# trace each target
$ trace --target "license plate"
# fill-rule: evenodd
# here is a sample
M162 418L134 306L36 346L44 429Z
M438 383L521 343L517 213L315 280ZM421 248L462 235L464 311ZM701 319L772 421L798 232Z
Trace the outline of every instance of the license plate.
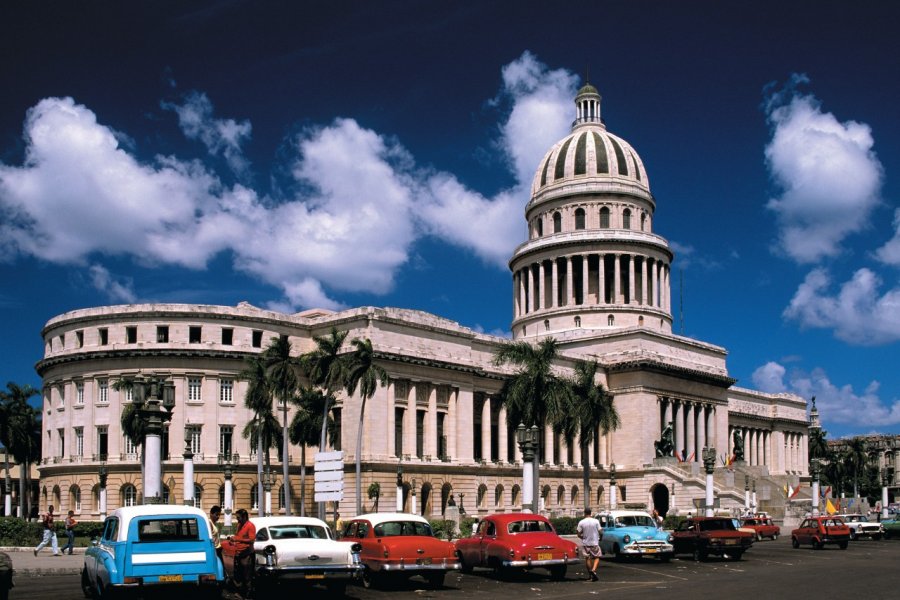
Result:
M432 563L432 558L421 558L416 561L418 565L431 565Z
M159 582L182 582L183 578L179 573L178 575L163 575L159 576Z
M305 579L313 579L320 580L325 578L324 574L307 574L306 576L305 574Z
M537 556L537 560L552 560L553 556L552 553L538 553Z
M644 550L644 552L649 554L656 553L659 551L655 548L648 548Z
M737 545L739 544L739 540L735 539L729 539L725 540L725 542L726 545Z

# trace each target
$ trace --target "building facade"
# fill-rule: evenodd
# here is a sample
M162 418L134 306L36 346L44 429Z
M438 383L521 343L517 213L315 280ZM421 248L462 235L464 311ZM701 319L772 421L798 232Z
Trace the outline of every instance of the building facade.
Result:
M263 350L273 336L287 336L297 354L312 350L314 336L326 335L333 327L371 341L378 361L391 378L366 404L361 458L363 495L372 482L381 485L380 508L396 507L398 466L402 464L401 504L429 516L441 515L452 493L470 514L520 509L522 457L498 394L510 369L492 364L493 353L504 339L477 332L435 315L399 308L362 307L336 312L318 309L287 315L242 303L235 307L172 304L111 306L76 310L51 318L42 331L46 352L36 367L43 380L45 453L41 468L42 499L88 518L99 515L98 466L108 469L108 508L141 500L140 452L123 437L120 418L128 393L114 389L114 381L141 373L165 375L175 383L176 404L163 438L163 492L171 503L183 498L182 455L186 443L193 453L197 497L204 508L224 500L220 454L240 457L234 474L235 506L256 507L256 456L241 432L253 414L242 405L247 384L238 378L247 358ZM768 394L736 387L726 368L726 349L672 333L670 273L674 255L665 239L652 231L656 204L642 160L627 142L605 130L598 91L588 84L578 92L572 133L553 146L538 165L525 215L530 235L512 255L512 338L536 342L550 335L561 344L560 373L569 373L577 359L595 358L601 366L600 381L612 392L623 425L582 452L577 439L568 444L548 428L542 436L541 495L543 511L574 515L586 497L597 507L607 506L614 464L618 502L685 512L703 495L702 448L714 446L722 460L715 483L723 506L743 506L745 480L752 475L763 500L775 504L784 482L808 475L806 400L789 394ZM347 466L341 513L350 514L355 508L353 464L361 398L341 396L338 403L339 441ZM292 512L300 512L300 448L290 448ZM672 428L677 458L656 458L654 444L668 425ZM744 448L744 462L724 468L736 442ZM273 451L276 497L281 485L281 458ZM312 477L304 486L305 510L312 510ZM591 468L590 488L582 490L582 464Z

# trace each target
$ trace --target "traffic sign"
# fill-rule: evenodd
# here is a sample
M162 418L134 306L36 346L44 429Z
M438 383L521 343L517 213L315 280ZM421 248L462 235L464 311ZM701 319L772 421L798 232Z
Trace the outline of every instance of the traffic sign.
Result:
M333 451L331 452L320 452L315 454L315 471L314 475L315 485L315 502L339 501L343 499L343 481L344 467L342 451Z

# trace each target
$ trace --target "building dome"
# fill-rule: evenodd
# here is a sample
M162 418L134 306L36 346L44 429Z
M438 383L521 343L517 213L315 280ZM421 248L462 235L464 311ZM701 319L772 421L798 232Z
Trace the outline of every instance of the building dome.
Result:
M586 84L579 91L575 99L576 115L572 132L553 146L543 157L534 176L531 192L532 204L573 193L594 192L632 193L652 201L647 174L640 156L628 142L608 132L600 114L601 97L594 86Z

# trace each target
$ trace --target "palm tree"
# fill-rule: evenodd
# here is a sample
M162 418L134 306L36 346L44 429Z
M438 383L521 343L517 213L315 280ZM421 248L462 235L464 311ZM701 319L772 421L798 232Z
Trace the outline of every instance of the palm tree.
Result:
M576 363L574 377L570 381L572 396L574 403L572 412L573 418L580 440L583 470L584 508L590 508L589 480L590 476L590 463L588 455L588 446L593 443L599 443L600 437L618 429L621 423L619 416L614 404L614 398L603 384L597 384L595 380L599 365L596 360L586 361L580 360Z
M809 432L808 453L811 459L816 458L823 459L828 455L827 432L819 428L811 428Z
M299 385L298 371L300 363L299 359L291 355L291 344L286 334L277 337L273 337L269 345L263 353L271 390L281 403L283 415L282 434L283 446L282 457L285 512L287 516L291 516L291 506L289 468L289 443L287 410L289 401L294 395Z
M319 441L319 434L322 427L323 416L325 413L323 407L334 402L334 396L317 388L307 387L301 387L296 395L291 400L297 409L292 419L289 431L290 442L301 447L301 479L300 496L301 516L305 516L306 447L313 446ZM331 430L331 441L334 445L336 432L333 426L333 421L329 415L325 428Z
M27 518L30 506L30 485L28 476L30 463L41 459L41 435L40 422L41 412L29 403L30 398L39 394L39 391L28 384L21 386L13 382L7 382L7 392L2 392L3 422L0 426L0 441L20 466L20 505L22 517Z
M328 336L314 336L315 349L301 357L301 363L312 384L325 391L326 403L323 409L323 415L329 414L330 404L333 400L332 392L342 388L346 375L346 358L339 353L349 332L345 331L340 332L333 326ZM326 421L323 417L320 435L319 451L324 453L326 446ZM319 519L325 519L325 503L321 501L318 505L318 515Z
M854 490L854 497L859 497L859 477L864 471L868 461L866 449L866 443L864 439L858 437L849 440L843 455L843 460L853 476Z
M136 406L132 403L127 403L122 410L120 418L120 424L124 437L128 438L135 447L139 449L140 453L141 480L144 481L144 473L145 467L143 447L147 428L145 420L141 418ZM120 382L113 383L113 389L124 389L124 387L117 387Z
M507 408L507 422L511 428L521 423L528 427L536 425L542 430L548 424L556 429L566 424L568 407L572 404L570 387L567 381L552 371L552 364L559 356L558 342L553 338L544 338L536 346L523 341L501 343L494 353L493 363L498 366L508 364L518 367L517 372L504 382L500 395ZM534 484L533 499L536 509L538 502L540 449L541 443L539 438L534 467Z
M361 452L365 405L366 401L374 395L379 384L386 387L388 380L388 375L384 368L374 362L374 353L371 341L367 338L351 340L354 349L349 358L345 383L345 391L351 398L359 387L361 401L357 433L356 454L356 508L357 514L361 514L362 510L361 483Z
M260 427L259 423L269 423L272 418L272 401L265 362L261 355L254 355L247 360L244 370L239 374L239 378L248 381L248 387L244 397L245 407L254 412L254 419L245 426L242 432L243 437L250 440L251 446L255 445L257 449L257 494L258 516L264 516L263 493L263 448L266 435L256 435L261 428L264 433L269 429ZM268 462L268 445L266 451L266 459Z

